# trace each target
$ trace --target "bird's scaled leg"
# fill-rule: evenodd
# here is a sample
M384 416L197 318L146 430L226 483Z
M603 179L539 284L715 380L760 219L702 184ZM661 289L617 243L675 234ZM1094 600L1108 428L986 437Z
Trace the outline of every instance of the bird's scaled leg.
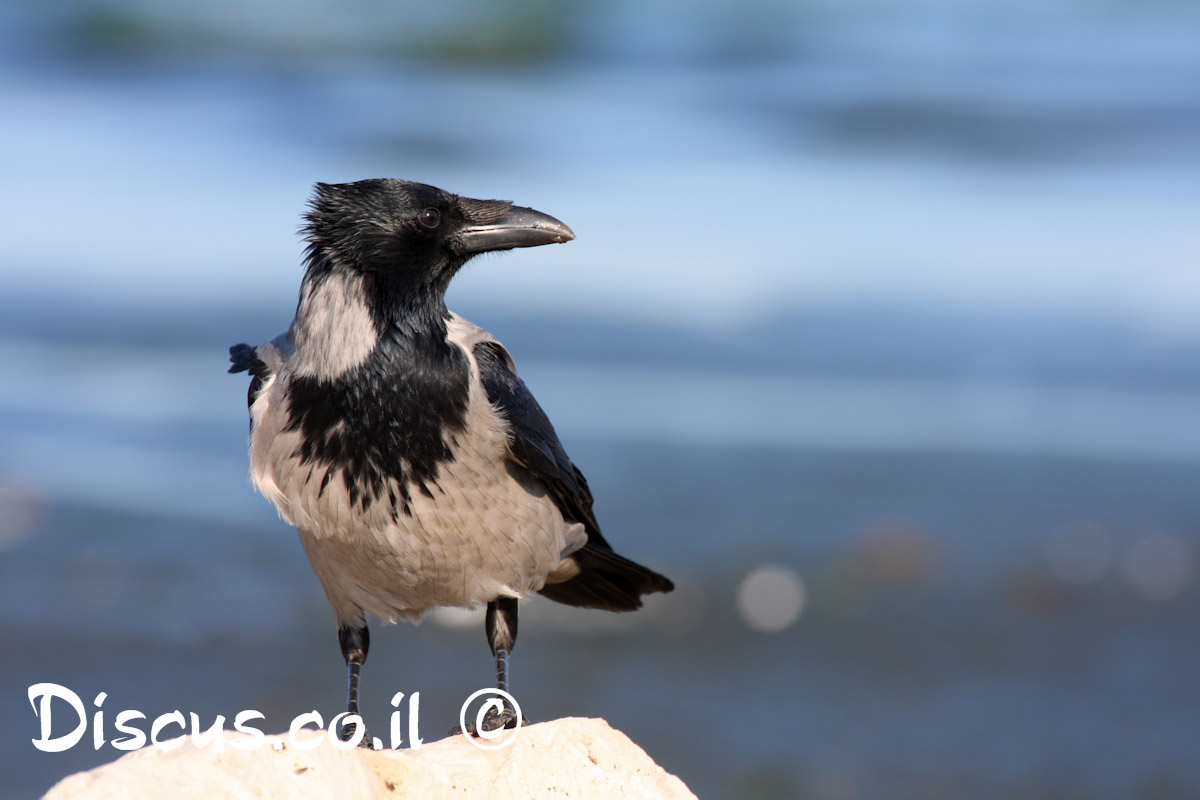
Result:
M517 638L518 602L517 598L499 598L488 604L485 620L485 628L491 650L496 660L497 688L507 693L509 689L509 657ZM482 726L484 730L489 731L505 728L513 728L517 726L517 715L515 710L507 700L503 700L504 708L498 712L492 712L484 719ZM528 722L522 719L522 724Z
M347 666L347 714L359 715L359 702L358 704L360 670L365 662L369 648L369 630L364 622L359 628L346 625L339 627L338 634L340 647ZM353 725L343 724L338 736L341 741L349 741L353 735ZM363 728L360 746L371 748L371 739L363 722Z
M485 628L492 652L496 659L497 681L497 688L508 693L508 665L509 655L515 643L517 631L517 614L518 602L516 598L500 598L488 604L485 620ZM517 718L515 710L508 701L502 699L504 707L500 712L492 711L483 719L482 729L489 732L503 728L516 728ZM475 722L468 722L465 730L457 725L450 731L450 735L457 735L464 732L473 736L477 735ZM528 720L522 718L521 725L528 724Z

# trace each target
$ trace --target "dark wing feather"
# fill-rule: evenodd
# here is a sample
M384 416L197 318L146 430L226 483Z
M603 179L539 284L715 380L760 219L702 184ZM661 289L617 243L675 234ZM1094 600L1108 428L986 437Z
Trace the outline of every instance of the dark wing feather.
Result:
M508 366L507 354L498 343L485 342L476 346L474 351L480 370L480 376L490 402L503 413L511 428L510 449L515 460L538 477L547 487L565 519L586 525L590 538L600 530L592 512L593 499L584 477L568 458L549 419L526 386Z
M656 591L670 591L675 587L667 578L615 553L603 537L592 510L593 497L583 475L568 458L550 421L533 396L511 367L511 358L498 342L481 342L473 348L482 382L491 403L500 410L510 425L510 449L513 461L542 482L565 519L583 524L588 534L588 543L572 556L581 570L577 576L562 583L546 585L540 592L553 600L576 606L614 610L632 610L641 606L640 595Z

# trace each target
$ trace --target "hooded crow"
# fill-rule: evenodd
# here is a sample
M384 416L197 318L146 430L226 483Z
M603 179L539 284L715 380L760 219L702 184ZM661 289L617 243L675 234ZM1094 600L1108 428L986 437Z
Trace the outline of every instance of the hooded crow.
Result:
M508 658L516 639L518 601L533 592L576 607L634 611L645 593L673 590L671 580L616 554L600 533L586 479L567 456L548 418L520 378L509 352L491 334L446 309L447 285L467 260L480 253L572 241L573 231L553 217L503 201L468 199L420 183L378 178L343 184L317 184L303 230L308 244L296 315L287 332L256 348L243 343L230 348L232 372L249 371L250 461L252 481L296 530L333 610L348 674L347 712L358 714L358 679L369 648L367 618L417 621L432 607L487 607L485 629L497 668L498 689L508 690ZM512 708L505 708L487 726L516 725Z

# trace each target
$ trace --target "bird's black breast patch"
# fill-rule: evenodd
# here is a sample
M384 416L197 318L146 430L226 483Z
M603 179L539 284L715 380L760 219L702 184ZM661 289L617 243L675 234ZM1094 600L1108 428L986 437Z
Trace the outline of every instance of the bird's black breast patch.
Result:
M400 512L411 514L410 503L413 490L432 496L441 462L453 461L455 437L465 426L469 395L470 368L464 352L446 342L444 331L419 332L394 330L381 338L377 347L363 364L330 381L307 376L293 378L289 387L289 420L286 430L299 432L301 442L295 454L303 463L326 467L319 490L322 494L340 470L351 504L366 510L386 495L395 516ZM400 496L391 488L393 480Z

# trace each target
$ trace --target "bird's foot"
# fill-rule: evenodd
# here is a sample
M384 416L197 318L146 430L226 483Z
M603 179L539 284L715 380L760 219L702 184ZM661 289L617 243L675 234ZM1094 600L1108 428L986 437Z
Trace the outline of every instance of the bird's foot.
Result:
M517 715L513 708L507 706L501 711L490 711L485 715L481 726L483 731L488 733L502 729L512 729L518 727ZM465 733L473 737L478 737L480 734L474 722L469 722L465 729L459 725L452 728L449 735L453 736ZM532 723L523 715L520 720L521 728Z
M518 727L518 721L516 711L511 707L507 706L501 711L487 714L483 720L482 727L485 732L489 732L504 729L510 729ZM521 726L529 724L528 720L522 717L520 721Z
M349 742L355 735L357 725L362 724L362 736L358 743L358 747L369 749L374 749L371 736L365 725L360 723L351 723L349 724L342 724L338 733L338 739L343 742Z

